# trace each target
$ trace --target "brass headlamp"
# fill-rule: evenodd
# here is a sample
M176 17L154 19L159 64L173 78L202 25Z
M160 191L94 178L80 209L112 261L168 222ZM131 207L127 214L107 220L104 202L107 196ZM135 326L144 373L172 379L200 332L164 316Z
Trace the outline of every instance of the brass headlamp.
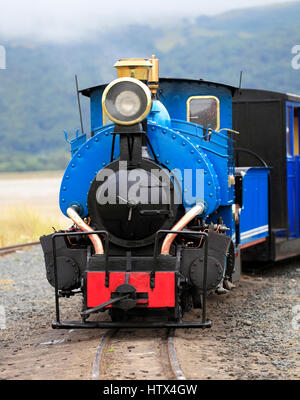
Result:
M146 118L151 109L152 103L152 98L155 98L158 86L159 74L158 59L153 55L151 59L121 59L116 62L114 66L117 70L118 78L109 84L103 92L102 101L103 113L112 121L120 125L134 125Z

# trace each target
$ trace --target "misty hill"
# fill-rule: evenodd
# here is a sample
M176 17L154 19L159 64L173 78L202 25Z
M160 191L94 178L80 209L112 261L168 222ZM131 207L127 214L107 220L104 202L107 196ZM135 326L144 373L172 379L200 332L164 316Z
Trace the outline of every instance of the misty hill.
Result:
M244 71L243 86L287 92L300 93L300 70L293 70L291 66L292 55L291 50L294 45L300 44L300 1L282 5L236 10L215 16L200 16L192 20L168 21L168 25L156 27L133 25L121 29L115 28L101 32L88 41L65 44L51 44L25 43L21 41L1 42L7 48L7 70L0 70L0 171L17 170L56 169L65 167L68 157L68 147L64 142L63 129L73 132L79 127L79 121L74 80L74 73L78 74L80 88L92 86L112 80L116 75L112 66L118 58L129 57L150 57L154 53L160 60L161 76L196 78L221 82L238 86L240 69ZM85 129L89 133L88 100L83 98L84 121Z

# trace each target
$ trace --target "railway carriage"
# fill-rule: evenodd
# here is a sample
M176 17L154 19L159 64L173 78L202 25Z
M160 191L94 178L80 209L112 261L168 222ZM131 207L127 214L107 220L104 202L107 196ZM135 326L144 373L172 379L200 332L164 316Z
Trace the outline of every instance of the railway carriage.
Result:
M243 89L236 93L233 99L233 120L235 128L241 132L236 138L236 171L242 172L251 169L255 169L259 166L270 166L268 198L267 202L269 211L268 224L261 223L256 229L252 231L252 240L257 237L257 246L246 248L245 243L242 236L240 243L243 250L243 260L249 262L263 263L277 261L300 254L300 163L299 142L300 106L300 96L263 90ZM256 209L256 213L260 213L265 204L261 203ZM244 210L252 205L247 203L243 205ZM253 235L254 232L264 232L259 236Z
M232 128L234 87L202 80L159 78L158 61L154 56L150 59L121 59L115 65L119 77L110 83L83 90L79 92L90 99L91 130L89 135L83 132L71 140L71 160L65 171L60 190L60 210L74 222L70 229L41 237L48 280L55 287L56 319L53 328L81 328L118 326L201 327L209 327L211 323L206 316L206 295L212 291L223 295L231 290L240 273L240 251L255 247L270 236L270 214L269 199L270 169L267 165L236 168L234 153L239 132ZM61 296L68 297L79 293L84 297L80 321L72 322L61 321L59 302ZM183 320L184 313L192 308L202 308L202 320L188 322ZM112 321L106 322L90 318L94 314L108 310ZM160 321L140 318L156 310L162 311Z

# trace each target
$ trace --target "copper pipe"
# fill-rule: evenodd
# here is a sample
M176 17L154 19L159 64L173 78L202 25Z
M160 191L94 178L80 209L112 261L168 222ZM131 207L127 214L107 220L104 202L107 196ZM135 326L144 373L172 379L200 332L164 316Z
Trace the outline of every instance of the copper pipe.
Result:
M171 230L177 231L181 231L186 225L198 215L203 213L205 207L203 203L201 202L196 205L191 209L175 224ZM169 255L171 245L177 235L178 234L173 234L169 233L165 238L161 248L161 254L164 255Z
M94 232L92 228L83 221L83 220L78 214L71 206L67 210L67 214L78 227L84 232ZM103 245L101 240L97 234L93 234L95 235L88 235L94 247L95 253L96 254L104 254L104 250Z

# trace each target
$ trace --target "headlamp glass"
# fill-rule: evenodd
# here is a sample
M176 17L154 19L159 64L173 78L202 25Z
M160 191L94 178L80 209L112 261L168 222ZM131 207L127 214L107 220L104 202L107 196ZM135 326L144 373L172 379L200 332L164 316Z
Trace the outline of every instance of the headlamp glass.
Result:
M126 90L119 94L116 98L115 105L118 112L126 117L131 117L135 115L139 110L141 106L141 102L138 95L132 91Z
M150 112L152 103L151 98L151 91L145 84L138 80L133 78L119 78L109 84L103 93L102 102L103 108L109 119L118 124L123 125L133 125L143 120L148 114Z

